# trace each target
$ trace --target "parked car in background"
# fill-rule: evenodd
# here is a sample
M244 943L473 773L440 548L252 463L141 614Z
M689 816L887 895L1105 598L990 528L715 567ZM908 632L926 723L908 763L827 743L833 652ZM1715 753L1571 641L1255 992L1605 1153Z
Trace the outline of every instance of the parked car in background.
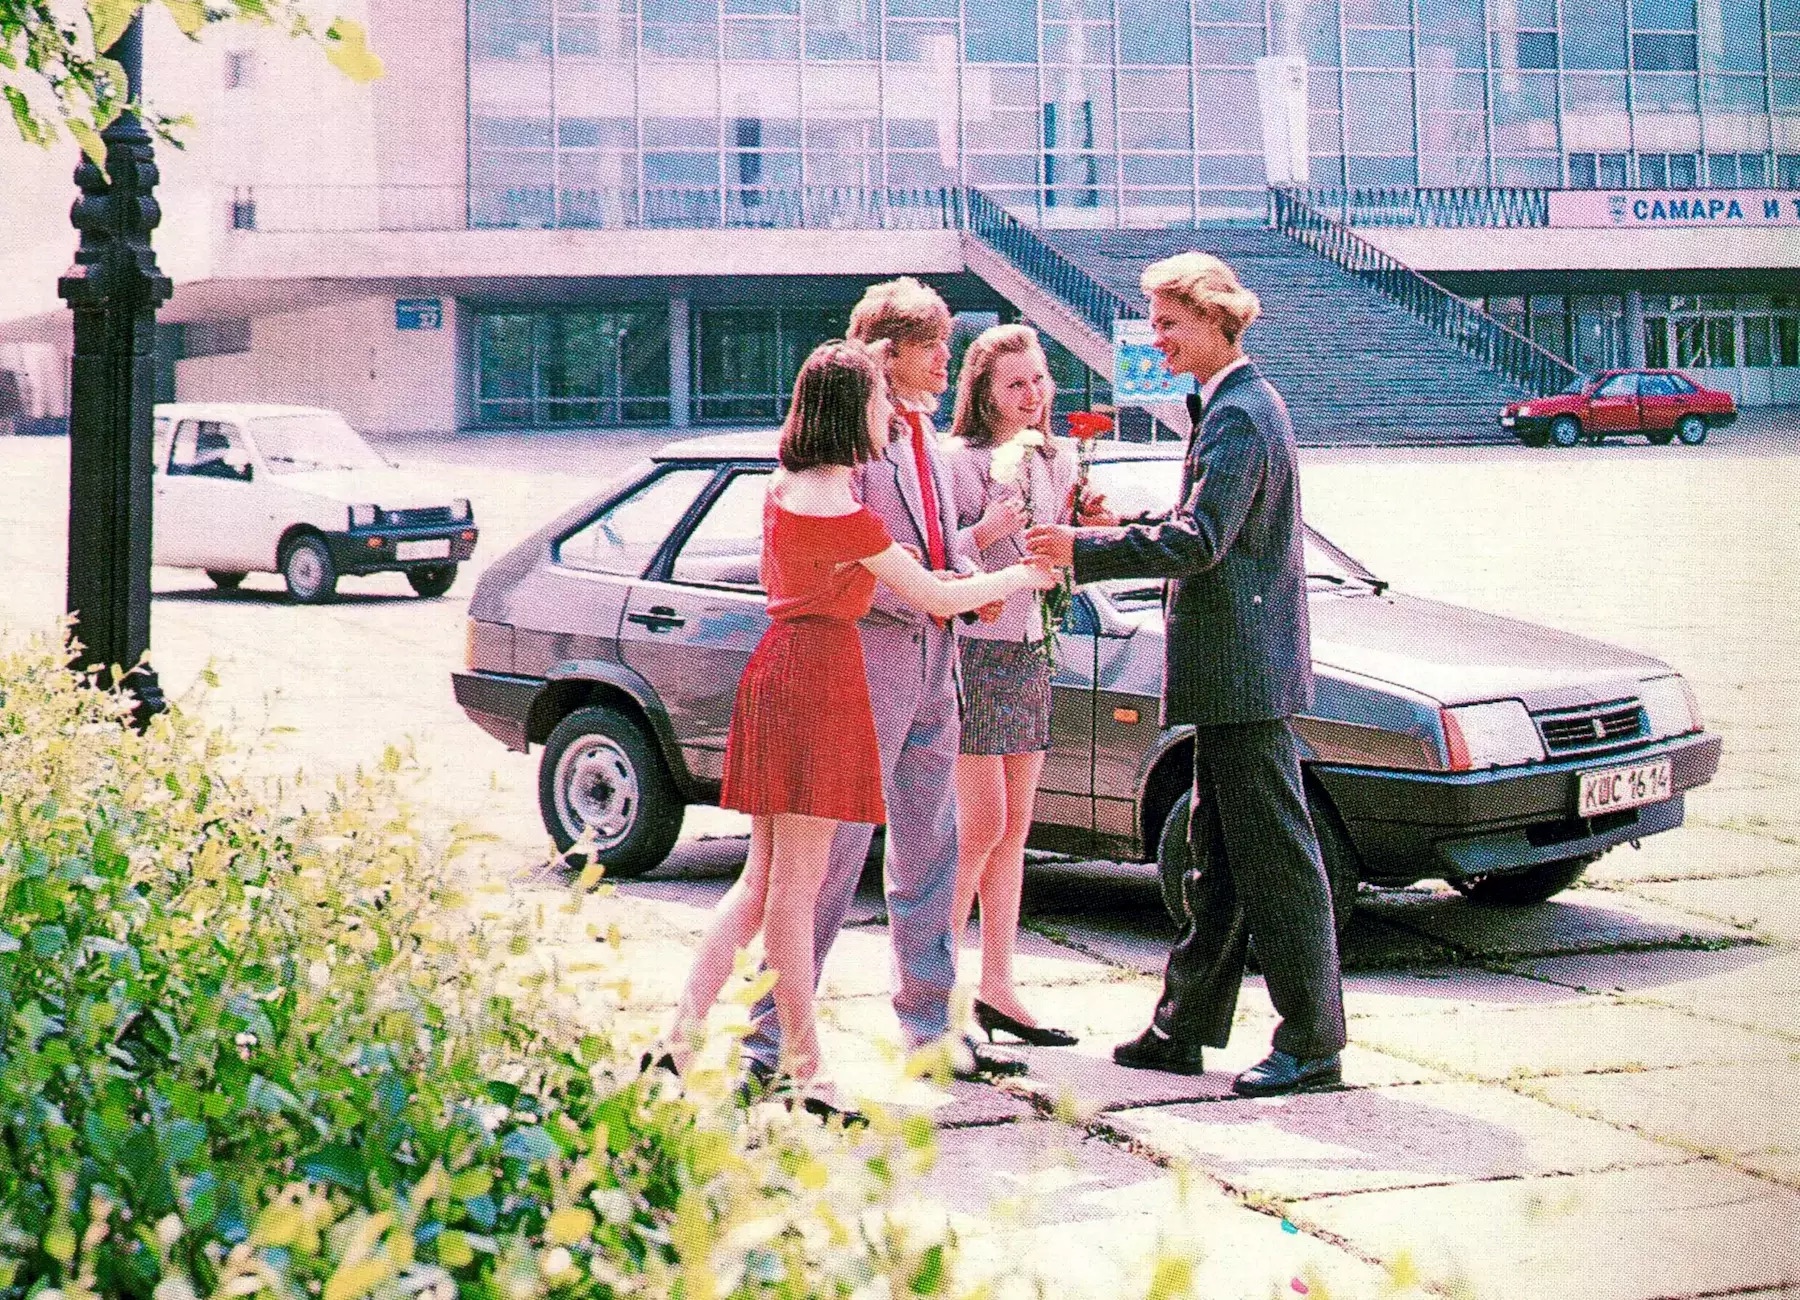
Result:
M1589 639L1398 593L1310 529L1306 550L1318 696L1313 714L1298 720L1309 797L1343 924L1360 881L1395 886L1441 877L1479 900L1538 902L1570 884L1609 847L1681 825L1684 792L1711 779L1721 754L1684 679L1666 663ZM763 499L774 464L774 433L675 442L543 527L483 573L470 600L466 670L452 674L456 699L475 723L515 751L541 745L539 811L559 849L589 847L613 876L634 876L660 863L676 842L686 805L716 800L736 683L767 622L757 576ZM1080 589L1057 646L1051 733L1030 842L1042 849L1157 864L1173 911L1186 862L1193 729L1159 725L1164 633L1160 584L1125 579ZM1103 448L1093 481L1121 511L1167 508L1178 488L1180 453L1168 446Z
M309 604L331 599L341 576L401 571L420 597L442 597L454 584L460 562L470 559L479 536L469 498L386 462L336 411L308 407L239 403L175 403L155 406L153 558L157 565L203 569L219 588L235 589L249 572L281 573L292 599Z
M1499 424L1528 446L1573 447L1584 439L1597 443L1609 436L1642 435L1652 444L1665 445L1676 439L1687 445L1701 445L1710 430L1736 421L1738 414L1732 394L1702 387L1680 371L1660 369L1606 371L1592 376L1579 376L1557 395L1506 405Z

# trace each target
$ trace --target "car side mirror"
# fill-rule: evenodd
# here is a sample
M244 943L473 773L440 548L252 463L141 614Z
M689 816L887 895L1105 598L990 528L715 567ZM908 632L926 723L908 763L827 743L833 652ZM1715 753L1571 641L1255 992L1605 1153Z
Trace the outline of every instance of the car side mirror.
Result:
M240 451L227 451L220 458L221 462L232 471L233 475L243 481L253 481L253 466L248 456Z

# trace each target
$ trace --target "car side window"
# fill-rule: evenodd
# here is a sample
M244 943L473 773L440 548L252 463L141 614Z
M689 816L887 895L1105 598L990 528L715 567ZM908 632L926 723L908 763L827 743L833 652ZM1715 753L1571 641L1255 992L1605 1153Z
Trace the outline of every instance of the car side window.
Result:
M673 562L670 578L674 582L762 591L759 564L761 550L763 510L771 475L768 471L758 470L734 474L684 541Z
M1677 386L1673 384L1668 376L1654 375L1645 375L1642 380L1640 386L1640 392L1642 396L1651 397L1670 395L1678 390Z
M557 544L554 558L558 564L573 569L632 577L641 576L670 532L716 473L711 465L670 469L644 483Z
M1666 375L1661 377L1669 393L1685 395L1695 392L1698 388L1683 377L1678 375Z
M249 456L244 439L233 426L220 421L202 420L183 420L177 425L171 449L168 467L168 475L210 477L236 480L248 478Z
M1615 397L1632 396L1638 393L1638 377L1633 374L1621 374L1613 377L1600 386L1594 393L1594 397Z

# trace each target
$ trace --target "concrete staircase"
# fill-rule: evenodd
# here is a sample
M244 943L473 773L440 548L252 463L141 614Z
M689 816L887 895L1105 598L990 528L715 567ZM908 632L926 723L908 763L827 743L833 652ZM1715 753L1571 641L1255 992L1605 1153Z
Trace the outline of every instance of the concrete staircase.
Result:
M1197 248L1223 257L1262 301L1264 316L1247 334L1247 349L1285 397L1303 444L1506 442L1496 422L1501 405L1526 395L1515 383L1470 355L1362 279L1277 230L1222 225L1191 230L1040 230L1042 240L1101 284L1134 303L1143 303L1137 277L1147 263L1176 252Z

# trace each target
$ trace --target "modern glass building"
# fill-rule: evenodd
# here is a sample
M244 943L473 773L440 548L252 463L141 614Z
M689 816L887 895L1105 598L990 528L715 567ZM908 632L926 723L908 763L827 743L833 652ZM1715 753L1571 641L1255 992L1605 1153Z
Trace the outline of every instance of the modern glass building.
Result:
M776 224L772 206L808 200L828 211L834 192L975 186L1037 224L1150 226L1258 216L1265 208L1266 173L1254 62L1265 54L1304 56L1308 66L1307 150L1313 186L1763 187L1800 185L1800 0L469 0L468 31L469 224L505 227Z

